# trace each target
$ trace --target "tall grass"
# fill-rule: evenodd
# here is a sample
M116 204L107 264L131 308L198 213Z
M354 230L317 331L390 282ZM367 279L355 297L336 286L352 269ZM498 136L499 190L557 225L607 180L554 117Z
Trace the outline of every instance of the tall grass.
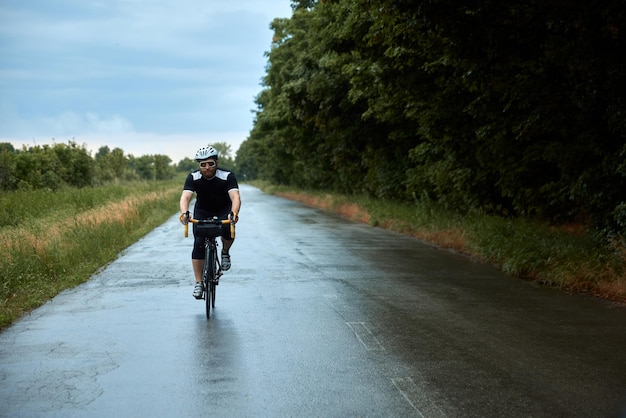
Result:
M1 197L3 207L11 208L0 217L0 249L3 255L0 265L0 328L4 327L27 312L53 297L62 290L83 282L99 268L114 259L119 252L171 216L177 210L183 178L160 182L135 182L123 185L105 186L91 189L67 190L60 192L49 192L41 191L8 193Z
M14 226L28 222L32 219L43 217L48 217L56 213L61 217L70 214L77 213L104 205L109 202L122 199L135 191L142 193L156 187L163 187L156 183L138 181L129 183L90 188L66 188L55 191L42 189L27 191L4 192L0 193L0 228L7 226Z
M254 185L269 193L300 201L309 205L337 212L352 220L385 228L416 237L442 247L454 250L493 264L510 275L561 289L565 291L591 294L626 304L626 248L620 243L603 241L597 234L581 225L557 227L529 219L508 219L479 213L463 216L444 209L433 202L416 202L412 205L380 200L362 196L345 196L316 191L305 191L256 181Z
M598 235L579 226L575 228L556 227L537 222L521 219L513 220L484 215L472 217L468 225L470 239L467 248L468 252L477 254L483 259L500 267L507 273L570 291L588 293L626 302L626 251L620 244L603 241Z

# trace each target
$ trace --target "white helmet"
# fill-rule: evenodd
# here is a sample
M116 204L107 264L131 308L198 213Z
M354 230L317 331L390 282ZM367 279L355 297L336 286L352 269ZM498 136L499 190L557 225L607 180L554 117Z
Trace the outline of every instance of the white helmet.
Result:
M210 146L209 147L205 147L201 148L196 152L195 157L196 161L200 161L205 160L209 158L213 158L218 159L218 151L214 148Z

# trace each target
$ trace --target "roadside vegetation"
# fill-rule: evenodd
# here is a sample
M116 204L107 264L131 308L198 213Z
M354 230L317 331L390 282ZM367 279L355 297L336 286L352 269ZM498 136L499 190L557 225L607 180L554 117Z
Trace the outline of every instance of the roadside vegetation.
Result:
M237 151L238 178L344 195L358 194L385 201L399 202L399 207L416 208L420 218L434 207L454 229L462 219L464 249L485 248L484 256L526 276L560 262L537 250L516 253L520 261L509 267L507 243L489 243L491 234L505 234L514 225L523 226L512 239L538 237L524 246L550 247L553 236L546 240L535 231L544 229L569 237L572 224L579 240L593 239L594 247L618 252L626 243L626 102L623 97L626 86L626 3L617 0L573 2L497 2L373 0L369 2L294 0L292 17L273 20L274 33L262 88L256 99L257 109L253 129ZM592 269L608 260L603 254L597 262L576 260L568 269L578 271Z
M310 206L337 213L350 220L384 228L415 237L440 247L456 251L494 265L512 276L557 288L570 293L582 293L599 297L626 305L626 247L619 242L608 243L600 236L581 225L573 224L556 226L526 219L501 217L482 213L474 213L461 216L442 207L434 202L417 201L412 204L384 201L366 196L352 196L273 185L265 181L254 181L253 185L268 193L305 203Z
M46 302L61 291L84 282L97 270L116 258L121 251L170 217L176 210L184 174L179 174L170 180L158 181L137 181L93 188L69 189L54 192L42 190L35 191L3 193L0 197L0 251L3 255L0 262L0 329L5 327L24 314Z

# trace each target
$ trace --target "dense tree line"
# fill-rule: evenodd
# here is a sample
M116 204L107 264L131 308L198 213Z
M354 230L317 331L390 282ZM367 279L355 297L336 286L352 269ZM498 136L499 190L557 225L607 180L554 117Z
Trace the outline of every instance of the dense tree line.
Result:
M197 162L191 158L185 158L174 165L170 157L165 155L145 155L138 157L128 155L120 148L111 149L107 146L101 146L93 158L84 145L79 145L73 141L66 143L56 143L52 145L33 146L17 149L10 143L0 143L0 190L7 191L18 190L47 189L54 190L64 187L76 187L95 186L114 182L140 180L170 180L176 172L187 172L199 169ZM211 145L219 151L220 167L235 170L235 164L231 146L225 142L219 142Z
M9 143L0 143L0 191L43 189L55 190L65 187L78 187L95 186L116 181L149 180L163 180L173 178L175 171L171 159L164 155L146 155L139 157L127 155L119 147L112 150L107 146L101 147L93 158L86 148L71 141L66 144L62 143L51 145L24 147L18 151Z
M365 192L381 198L402 200L429 199L462 213L477 210L509 216L530 216L557 222L592 220L606 231L626 231L626 82L625 3L620 0L523 0L507 1L415 0L292 0L293 16L272 21L274 35L262 90L256 98L257 109L254 127L236 155L241 178L264 178L277 183L347 192Z

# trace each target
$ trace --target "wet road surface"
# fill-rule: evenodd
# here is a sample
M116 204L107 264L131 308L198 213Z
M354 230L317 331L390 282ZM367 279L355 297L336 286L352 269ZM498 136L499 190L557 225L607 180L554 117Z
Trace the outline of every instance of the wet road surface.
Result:
M176 216L146 236L86 283L62 294L0 334L0 416L5 417L302 417L383 417L626 417L626 310L592 298L566 295L507 277L490 267L394 233L350 223L296 203L266 195L246 185L242 189L243 208L232 253L233 266L218 285L216 309L207 321L202 301L192 299L191 238L184 238Z

